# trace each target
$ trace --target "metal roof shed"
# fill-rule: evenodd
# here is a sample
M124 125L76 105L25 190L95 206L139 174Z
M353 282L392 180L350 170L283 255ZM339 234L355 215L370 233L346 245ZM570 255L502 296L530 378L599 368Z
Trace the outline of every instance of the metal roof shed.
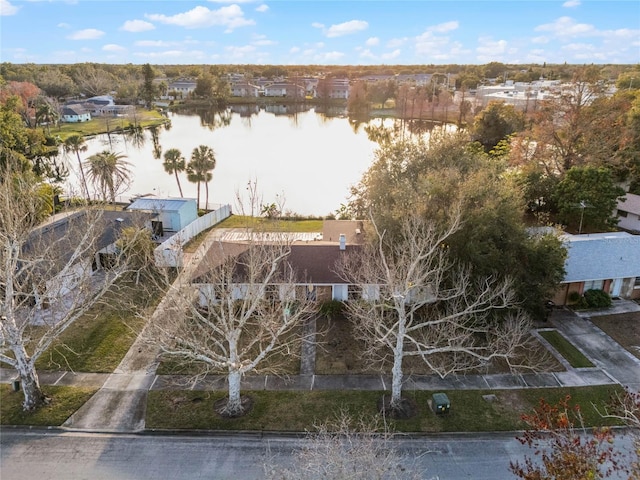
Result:
M171 198L149 197L143 197L136 200L127 207L127 210L134 210L155 213L157 216L157 220L162 222L162 230L177 232L181 230L189 224L197 219L198 214L197 209L196 200L188 198Z

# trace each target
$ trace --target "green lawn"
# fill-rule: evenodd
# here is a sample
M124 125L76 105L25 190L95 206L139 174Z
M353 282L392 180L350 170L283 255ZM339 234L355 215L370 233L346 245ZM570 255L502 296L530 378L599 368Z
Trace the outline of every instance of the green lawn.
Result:
M334 417L338 411L345 410L357 418L361 415L372 416L377 414L376 404L382 393L373 391L322 391L302 392L262 391L244 392L252 397L254 404L252 411L243 417L234 419L223 419L214 412L213 403L226 395L222 392L188 391L151 391L148 399L146 422L147 429L196 429L219 430L280 431L302 432L312 430L315 425ZM407 396L413 398L419 407L419 414L410 420L391 421L391 430L401 432L462 432L507 431L522 429L524 425L520 418L523 413L530 413L542 397L552 404L569 393L572 397L572 404L577 403L581 405L586 425L599 425L612 424L611 420L602 418L592 406L604 406L615 391L621 391L620 387L610 386L560 389L534 389L493 391L485 390L458 390L445 392L451 401L451 411L448 415L437 416L430 411L428 404L433 392L424 391L406 392ZM495 395L495 400L491 402L484 399L483 395Z
M106 117L97 117L87 122L75 123L60 123L58 127L53 127L50 131L52 136L59 136L62 141L74 134L78 134L84 136L90 136L110 132L115 133L129 126L130 123L133 123L134 119L125 117L120 118ZM136 121L144 128L154 125L161 125L168 120L155 110L143 111L138 111Z
M63 333L59 339L36 361L37 370L65 370L87 372L110 373L117 367L135 340L145 321L143 311L149 316L159 299L159 295L145 294L143 289L131 284L126 284L113 289L98 304L94 306L81 318Z
M543 330L538 332L541 336L555 348L569 363L573 368L589 368L594 366L578 349L556 330Z
M96 389L60 386L43 386L43 391L51 400L50 404L43 407L32 413L22 411L23 391L14 392L9 385L0 385L0 424L5 425L60 426L95 393Z

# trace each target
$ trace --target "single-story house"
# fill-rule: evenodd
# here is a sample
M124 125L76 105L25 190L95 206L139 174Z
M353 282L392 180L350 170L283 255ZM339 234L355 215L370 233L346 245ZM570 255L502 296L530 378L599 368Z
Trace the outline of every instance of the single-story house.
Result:
M123 229L132 226L143 228L151 228L150 216L143 213L104 210L99 212L80 211L34 230L23 248L23 258L27 260L39 256L42 251L46 251L46 262L41 262L42 275L41 282L46 283L46 288L34 285L34 295L45 295L36 299L36 304L43 302L47 296L55 298L74 290L79 280L109 265L110 257L114 250L115 243ZM83 255L73 259L78 253L79 240L86 234L88 221L95 225L95 237L90 239L90 243L83 244Z
M301 98L305 97L305 86L289 83L275 83L270 85L266 85L264 88L264 96L269 97L280 97Z
M196 199L186 198L173 198L169 197L165 198L153 196L139 197L126 207L126 211L140 211L150 213L154 215L152 222L152 230L156 236L163 236L165 231L172 232L178 232L194 221L198 218L198 211L196 203Z
M311 300L321 302L333 300L345 301L357 298L365 298L378 295L378 287L372 285L366 286L352 285L338 273L337 266L345 256L358 250L363 242L363 221L342 221L324 221L322 234L312 241L295 242L291 245L289 254L284 263L295 273L295 292L286 292L283 285L274 284L270 289L269 294L281 299L288 295L293 295L297 298L302 295ZM241 259L250 246L247 242L237 242L219 242L212 245L192 278L192 282L199 287L201 305L206 304L207 299L216 298L216 285L212 283L212 276L209 274L231 257ZM233 275L238 277L231 294L237 299L242 298L247 292L247 284L243 282L242 268L238 266L238 271Z
M246 82L241 82L235 83L231 86L231 95L234 97L252 97L256 98L259 97L260 88L258 86L250 84Z
M624 200L618 200L617 211L618 227L626 231L633 233L640 234L640 195L627 193Z
M62 121L66 123L74 123L85 122L91 120L91 113L85 108L81 105L70 105L62 107L61 112Z
M556 295L553 300L556 305L564 305L568 303L569 296L573 291L581 294L590 289L600 289L606 291L613 297L632 299L640 298L640 235L634 235L626 232L602 233L575 235L565 234L561 237L567 249L568 254L565 264L566 274Z

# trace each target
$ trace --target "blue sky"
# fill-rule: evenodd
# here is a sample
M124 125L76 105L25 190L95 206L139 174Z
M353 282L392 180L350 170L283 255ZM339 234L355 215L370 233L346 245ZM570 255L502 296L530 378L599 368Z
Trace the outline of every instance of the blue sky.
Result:
M640 63L640 1L544 0L476 1L361 1L207 0L195 1L111 0L0 0L0 61L16 63L75 63L80 62L154 64L328 64L336 65L417 64L480 64L496 61L507 63Z

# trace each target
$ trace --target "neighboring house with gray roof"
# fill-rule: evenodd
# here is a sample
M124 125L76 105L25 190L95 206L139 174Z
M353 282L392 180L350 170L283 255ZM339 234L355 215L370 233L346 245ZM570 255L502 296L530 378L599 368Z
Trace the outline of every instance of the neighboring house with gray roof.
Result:
M619 200L617 207L618 227L626 231L637 234L640 234L640 195L627 193L624 200Z
M67 123L76 123L83 122L91 120L91 113L87 109L80 105L68 105L61 108L61 114L62 122Z
M566 305L571 291L581 294L590 289L598 289L606 291L613 297L632 299L640 298L640 235L634 235L624 232L603 233L576 235L564 234L562 238L567 249L568 254L565 264L566 275L553 301L558 305Z

